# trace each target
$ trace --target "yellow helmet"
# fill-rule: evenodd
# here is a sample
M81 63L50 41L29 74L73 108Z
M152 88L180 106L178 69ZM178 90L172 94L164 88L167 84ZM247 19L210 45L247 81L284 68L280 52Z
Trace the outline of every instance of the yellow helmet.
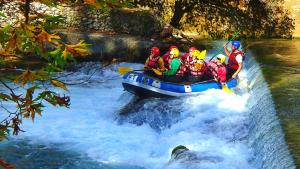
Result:
M177 57L179 56L179 50L177 48L173 48L170 52L170 55L174 55L172 56Z
M224 63L226 59L226 56L222 54L218 54L217 57L218 61L219 59L221 63Z
M204 50L201 52L198 50L193 50L191 54L192 54L192 56L200 60L205 58L206 52L206 50Z

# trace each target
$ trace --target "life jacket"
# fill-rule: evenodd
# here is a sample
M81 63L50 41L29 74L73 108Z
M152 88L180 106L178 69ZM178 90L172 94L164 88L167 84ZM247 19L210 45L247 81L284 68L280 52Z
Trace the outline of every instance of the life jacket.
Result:
M184 62L186 60L189 54L190 53L186 53L184 54L179 58Z
M188 52L186 53L180 57L181 59L184 63L187 62L191 62L193 59L190 53Z
M190 73L192 76L201 77L204 75L207 67L205 62L203 60L203 64L201 68L202 69L197 69L194 64L194 63L189 66Z
M194 62L194 61L193 57L189 54L186 59L187 62L190 63Z
M158 56L154 58L153 57L149 57L148 63L147 67L150 69L154 68L158 68L158 64L159 56Z
M166 52L168 53L164 54L162 58L163 58L165 68L170 69L170 64L172 60L172 58L170 56L170 52Z
M213 78L215 78L215 77L219 79L219 77L218 72L219 68L224 67L226 70L226 67L224 63L219 65L216 61L211 61L207 63L207 67L206 72L207 75ZM225 75L226 77L226 74Z
M235 69L233 70L237 70L239 66L237 60L236 61L236 57L239 53L242 57L244 61L245 58L244 53L238 50L236 51L238 52L232 52L229 57L228 64L227 66L230 68Z
M187 69L185 65L185 63L184 65L180 59L179 59L181 64L180 65L180 66L176 73L176 76L179 76L183 77Z

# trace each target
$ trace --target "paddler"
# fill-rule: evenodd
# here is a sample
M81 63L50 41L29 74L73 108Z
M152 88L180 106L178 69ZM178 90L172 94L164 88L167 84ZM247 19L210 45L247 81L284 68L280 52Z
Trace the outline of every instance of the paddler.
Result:
M224 48L224 50L226 54L229 58L228 60L228 64L226 65L227 71L227 79L236 78L242 69L243 68L243 64L245 57L244 53L240 50L239 51L240 45L240 41L232 41L231 47L231 51L230 53L225 43Z
M144 70L146 74L151 75L155 75L152 70L152 69L156 69L160 71L164 71L165 70L164 63L163 59L159 56L160 52L159 48L157 47L152 47L150 51L150 55L147 59L144 66Z

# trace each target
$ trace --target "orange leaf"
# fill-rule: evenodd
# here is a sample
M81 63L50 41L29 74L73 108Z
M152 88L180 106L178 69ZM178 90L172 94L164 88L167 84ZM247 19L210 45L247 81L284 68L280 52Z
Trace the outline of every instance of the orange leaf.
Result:
M68 55L69 53L75 56L85 56L90 55L90 51L88 47L89 45L90 44L86 44L84 41L80 41L78 44L72 45L67 45L66 43L65 48L65 49L63 53L64 57L67 57L67 53Z
M34 73L31 71L27 70L20 75L14 80L14 83L19 83L23 85L24 86L29 80L29 82L33 82L35 79L35 73Z
M42 31L41 33L37 35L37 40L40 42L53 42L54 39L59 40L60 38L61 37L55 34L50 34L47 32L43 30Z
M5 47L4 52L8 54L14 53L15 48L16 50L17 37L18 36L14 35L13 36L8 42Z
M6 169L13 169L16 167L12 166L5 161L1 159L0 160L0 166L4 167Z
M101 8L101 4L96 1L98 0L84 0L84 3L95 7L95 8L100 9Z
M67 91L68 90L63 82L60 82L62 81L52 79L51 82L51 83L53 86L61 88Z

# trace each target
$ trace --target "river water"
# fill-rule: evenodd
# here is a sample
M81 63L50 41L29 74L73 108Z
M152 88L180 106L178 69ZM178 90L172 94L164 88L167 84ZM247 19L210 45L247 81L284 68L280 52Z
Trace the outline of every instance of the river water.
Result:
M129 169L140 168L208 168L244 169L261 168L295 168L292 158L285 142L280 123L276 115L275 106L267 84L261 72L261 68L253 58L254 52L249 52L245 69L242 73L242 82L235 90L237 94L231 95L218 90L209 90L198 96L168 99L139 99L123 90L121 83L121 78L116 71L119 64L94 72L100 65L96 63L84 63L70 76L63 79L70 83L76 83L93 76L88 83L69 86L71 101L71 109L46 107L42 117L36 119L34 123L30 120L24 122L22 126L25 132L16 137L11 137L6 141L0 143L0 156L11 164L15 164L20 168L121 168ZM178 145L184 145L197 154L198 159L170 162L172 149ZM127 66L140 69L142 64L122 63L121 66ZM216 46L224 42L217 42ZM212 54L214 50L207 53Z
M286 141L293 156L295 160L297 167L300 167L300 98L300 40L266 40L251 42L247 42L247 46L250 51L252 51L253 55L260 64L262 71L267 82L270 90L273 96L277 112L278 115L285 134Z

